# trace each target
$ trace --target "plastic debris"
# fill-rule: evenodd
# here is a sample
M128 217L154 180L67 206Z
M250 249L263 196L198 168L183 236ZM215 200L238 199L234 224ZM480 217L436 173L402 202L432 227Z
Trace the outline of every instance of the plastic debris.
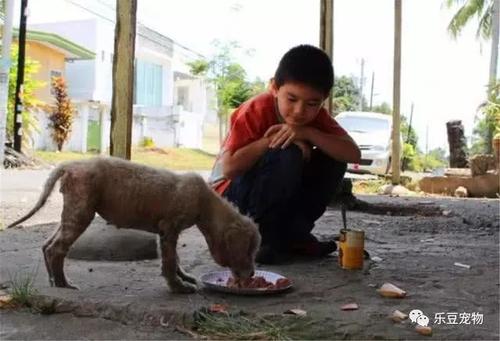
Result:
M402 321L407 319L408 317L408 315L398 310L394 310L390 316L391 320L395 322L402 322Z
M396 298L402 298L406 296L406 291L405 291L394 285L390 283L384 283L378 291L381 295L385 297Z
M227 313L228 305L224 304L213 304L208 308L209 312L216 313Z
M419 334L423 335L428 336L432 335L432 328L428 326L424 326L418 325L415 328L415 329Z
M469 265L457 262L454 263L455 266L464 268L469 269L472 267Z
M307 312L305 310L299 309L295 308L297 309L291 309L284 312L284 314L287 314L299 316L307 316Z
M358 310L359 308L358 304L356 303L349 303L341 306L341 309L345 311L347 311Z

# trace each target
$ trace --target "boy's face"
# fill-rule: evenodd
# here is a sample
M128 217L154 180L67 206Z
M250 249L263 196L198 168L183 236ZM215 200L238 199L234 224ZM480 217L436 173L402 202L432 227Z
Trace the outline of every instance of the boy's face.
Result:
M275 98L276 98L279 112L285 122L286 123L292 126L303 126L313 121L322 106L325 99L324 94L320 91L306 84L295 82L287 82L278 88L273 79L271 86L271 91Z

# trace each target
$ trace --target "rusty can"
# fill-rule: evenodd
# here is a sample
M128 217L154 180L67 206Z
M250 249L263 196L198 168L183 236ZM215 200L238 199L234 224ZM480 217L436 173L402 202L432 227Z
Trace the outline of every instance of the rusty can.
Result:
M339 248L339 265L344 269L363 269L364 247L364 231L348 229L340 229Z

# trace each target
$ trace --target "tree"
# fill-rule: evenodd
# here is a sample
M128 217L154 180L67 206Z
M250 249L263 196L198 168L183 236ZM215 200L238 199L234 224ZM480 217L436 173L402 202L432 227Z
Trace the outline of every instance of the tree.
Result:
M494 133L500 133L500 81L498 81L493 88L488 100L481 104L479 108L479 114L476 118L476 124L473 131L473 142L470 150L471 154L475 154L490 153L491 149L491 138Z
M216 51L215 55L209 61L203 60L198 60L188 63L191 73L196 76L206 76L215 85L217 100L217 112L219 120L219 139L222 144L222 139L225 134L227 118L232 109L237 107L252 96L262 85L258 82L252 86L246 79L246 72L243 67L234 61L233 52L240 47L236 42L223 43L217 40L212 43Z
M52 138L57 147L57 151L61 151L64 144L69 138L71 133L74 116L74 109L67 92L67 88L65 80L61 77L53 77L51 85L55 95L56 105L52 108L52 112L49 116L50 123L49 126L52 130Z
M451 19L448 25L448 30L455 38L459 36L466 25L475 17L479 17L479 22L476 33L477 37L481 37L485 39L491 38L492 32L492 21L494 4L495 0L446 0L446 4L449 9L456 6L461 6Z
M40 63L27 57L25 58L25 71L23 89L23 109L22 113L23 139L23 143L28 144L30 143L34 132L39 132L38 122L36 118L32 113L34 109L43 107L44 103L36 98L34 94L35 90L46 86L45 82L34 80L33 75L37 73L40 67ZM17 71L18 49L17 44L13 44L11 48L11 59L13 62L9 72L9 85L8 94L7 117L6 132L7 140L13 140L14 113Z
M499 41L499 30L500 0L445 0L448 8L454 7L456 5L461 6L451 20L448 27L448 31L456 38L467 24L475 17L479 18L478 29L477 27L476 36L487 40L491 39L491 52L489 73L488 98L490 101L495 100L491 96L494 91L495 85L497 78L498 53ZM493 129L491 124L484 125L489 128L485 137L486 141L484 142L487 147L487 152L492 153L491 141L493 136Z
M392 115L392 109L390 105L386 102L381 103L381 104L373 106L371 110L369 111L373 112L384 113L382 114Z
M352 77L342 76L335 79L334 86L332 92L333 111L337 113L345 111L354 111L358 109L359 103L359 88L355 83Z

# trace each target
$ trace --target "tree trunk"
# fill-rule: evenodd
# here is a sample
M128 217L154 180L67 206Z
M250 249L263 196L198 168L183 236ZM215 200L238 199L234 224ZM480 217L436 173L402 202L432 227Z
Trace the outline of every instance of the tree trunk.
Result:
M495 86L497 77L498 53L499 48L500 22L499 24L500 10L500 0L495 0L493 5L492 22L492 38L491 51L489 73L488 100L494 97L493 93L493 87ZM487 149L487 154L493 154L492 143L494 132L494 124L490 124L488 130L487 139L486 143Z
M116 6L117 16L116 20L113 65L113 88L111 114L111 128L110 155L119 157L130 160L131 156L131 139L133 112L134 61L135 51L136 21L137 0L132 0L124 1L116 0Z
M466 150L466 141L464 135L464 128L460 120L454 120L446 123L447 129L449 148L450 154L450 168L466 168L468 164Z

